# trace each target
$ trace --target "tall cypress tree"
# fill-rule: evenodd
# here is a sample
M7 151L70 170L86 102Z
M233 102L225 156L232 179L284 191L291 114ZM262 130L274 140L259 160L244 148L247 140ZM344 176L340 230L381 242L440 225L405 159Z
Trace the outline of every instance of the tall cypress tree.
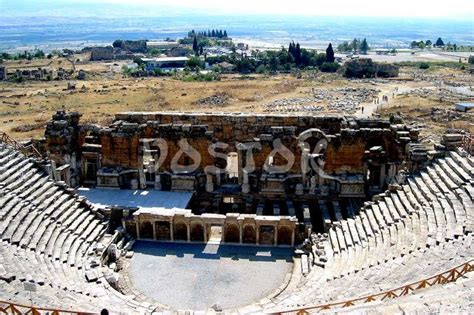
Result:
M435 43L435 46L440 47L445 46L445 45L442 39L439 37Z
M369 49L368 42L367 44L366 38L364 38L360 45L360 52L363 54L367 54L367 52Z
M300 65L301 61L301 50L299 42L298 44L297 42L294 50L294 54L295 62L297 65Z
M228 38L227 32L228 31L224 30L224 35L223 33L224 38Z
M331 63L335 61L334 52L333 48L331 43L330 42L326 50L326 60L327 62L331 62Z
M195 35L193 42L193 50L197 56L197 53L198 55L199 49L197 39L197 38Z

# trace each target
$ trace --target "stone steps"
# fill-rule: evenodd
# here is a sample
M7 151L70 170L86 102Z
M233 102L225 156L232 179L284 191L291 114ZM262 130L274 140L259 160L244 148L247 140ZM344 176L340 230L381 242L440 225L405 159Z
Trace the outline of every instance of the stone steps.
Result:
M435 247L463 236L469 231L468 226L472 226L473 213L472 200L468 192L472 187L465 170L471 170L467 164L459 161L462 157L455 156L437 161L418 174L407 179L407 184L403 185L398 189L386 192L375 197L373 202L366 202L360 212L353 220L342 220L332 225L329 231L328 244L331 248L332 258L326 257L328 263L335 264L327 269L329 278L333 279L384 263L391 259L395 259L426 248L431 246ZM452 168L456 167L455 163L463 163L462 171L448 175ZM324 261L319 262L324 265Z

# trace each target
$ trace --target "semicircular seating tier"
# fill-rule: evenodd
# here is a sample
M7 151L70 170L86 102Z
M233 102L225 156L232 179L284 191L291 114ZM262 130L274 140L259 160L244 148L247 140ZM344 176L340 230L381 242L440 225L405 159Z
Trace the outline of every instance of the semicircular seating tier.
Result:
M472 156L462 156L456 152L449 152L446 157L434 160L419 172L408 177L406 184L396 186L382 194L375 196L371 202L365 202L358 215L332 224L328 232L313 248L316 266L302 282L293 290L286 292L263 307L280 311L348 300L396 288L443 272L473 259L472 233L474 228L474 186L474 160Z
M366 202L358 215L332 224L328 232L313 248L315 264L307 276L292 280L281 294L271 299L265 299L238 311L242 313L281 311L350 299L383 291L429 277L470 260L474 257L472 234L474 227L473 183L474 173L474 159L451 151L445 158L434 160L418 173L408 177L406 183L377 196L370 202ZM160 308L135 296L121 293L110 286L100 265L101 250L113 237L107 233L107 221L103 216L71 190L54 181L30 159L7 145L0 144L0 300L43 307L95 312L105 307L114 313L149 313ZM373 304L376 310L390 309L397 300ZM24 282L34 283L40 288L32 295L24 290ZM472 282L450 283L452 289L461 292ZM437 292L445 295L446 289L432 287L431 301L435 304ZM400 300L403 305L411 305L416 298Z
M107 223L104 217L98 213L72 191L55 182L29 158L5 144L0 145L0 301L44 307L87 312L98 312L104 307L114 312L133 313L146 311L149 305L143 305L113 289L104 278L100 269L100 242L106 240ZM24 282L36 284L38 290L33 294L24 290Z

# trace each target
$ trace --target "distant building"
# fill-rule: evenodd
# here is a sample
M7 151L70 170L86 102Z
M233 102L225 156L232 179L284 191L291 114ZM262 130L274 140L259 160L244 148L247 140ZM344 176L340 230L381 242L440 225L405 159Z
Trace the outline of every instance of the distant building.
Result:
M154 49L152 48L159 49L171 49L175 48L179 46L178 42L174 41L149 41L146 43L147 49Z
M149 71L153 71L156 69L169 70L182 68L186 67L186 64L189 59L188 57L164 57L160 58L145 58L141 59L145 62L145 70Z
M386 55L390 54L391 50L387 49L377 49L375 50L377 55Z
M469 110L474 109L474 103L468 102L460 102L455 104L455 108L457 111L466 112Z
M6 80L7 78L7 71L5 66L0 66L0 81Z
M109 46L110 47L93 47L91 50L91 55L90 60L93 61L113 60L114 58L114 51L113 47Z

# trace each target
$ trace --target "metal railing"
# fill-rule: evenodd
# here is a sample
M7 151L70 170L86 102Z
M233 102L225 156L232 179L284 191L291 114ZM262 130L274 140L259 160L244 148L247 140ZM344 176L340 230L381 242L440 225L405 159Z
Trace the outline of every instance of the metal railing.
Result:
M43 159L42 155L36 148L33 144L25 145L22 144L17 141L9 136L7 133L0 131L0 143L4 143L7 144L11 146L16 150L20 151L22 153L26 156L31 157L29 156L34 156L37 158Z
M65 310L50 308L44 308L24 305L11 302L0 301L0 314L13 314L20 315L25 314L40 315L44 313L44 312L48 313L52 315L69 314L86 315L92 315L96 313L92 313L77 311Z
M343 301L325 304L315 305L299 308L285 310L276 312L273 314L308 314L310 310L314 312L339 308L344 308L369 303L375 301L383 301L407 295L418 290L430 287L435 285L444 284L457 281L461 277L469 272L474 271L474 259L465 263L446 271L428 278L386 291L380 293ZM47 312L53 315L69 314L91 315L95 313L49 308L44 308L19 304L12 302L0 301L0 314L28 314L39 315L43 312Z
M375 301L383 301L407 295L415 291L440 284L445 284L450 282L454 282L469 272L474 271L474 260L470 260L470 261L455 267L449 270L425 279L398 287L390 290L375 294L361 297L338 302L308 306L304 307L277 311L273 314L308 314L310 310L312 312L341 308L345 308L358 305L361 305Z

